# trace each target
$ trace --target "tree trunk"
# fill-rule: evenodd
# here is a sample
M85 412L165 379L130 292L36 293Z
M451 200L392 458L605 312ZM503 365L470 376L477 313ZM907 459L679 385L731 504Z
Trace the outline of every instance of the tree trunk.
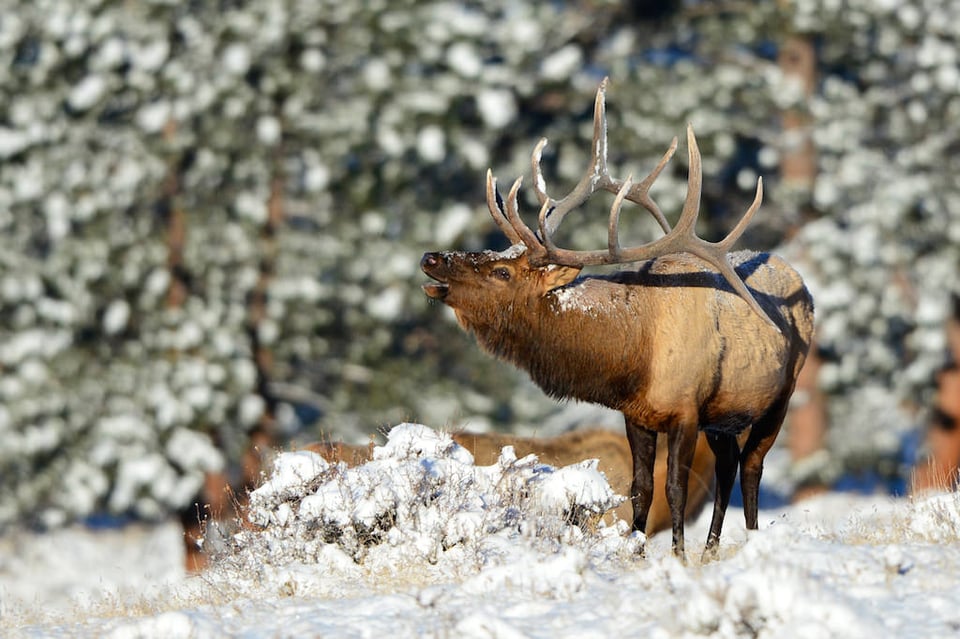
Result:
M817 353L817 346L813 344L797 383L796 401L790 413L787 443L795 469L806 468L810 470L817 455L824 457L827 423L825 399L818 386L817 376L822 362ZM781 183L790 190L812 193L817 173L817 157L812 138L812 118L806 109L792 107L781 114L782 138L780 169ZM816 83L816 55L812 39L807 35L793 34L786 37L779 50L778 63L784 75L801 86L805 97L812 96ZM820 477L813 476L800 480L794 495L795 501L825 490Z
M817 157L812 138L812 116L804 109L794 108L785 110L781 115L783 144L780 169L782 183L794 189L804 189L812 191L817 173ZM784 75L801 86L806 97L812 96L816 83L816 56L814 46L810 37L802 35L789 35L781 46L778 55L778 63Z
M268 290L276 269L277 248L277 235L284 219L284 196L285 178L282 165L283 157L282 146L278 145L274 150L273 171L268 202L268 215L260 235L260 275L249 300L248 321L248 331L257 372L257 392L264 401L264 411L257 424L250 432L248 447L243 460L243 483L245 489L253 489L258 482L266 459L279 443L276 433L276 400L270 390L269 384L273 373L274 357L269 345L263 343L261 330L263 323L267 318Z

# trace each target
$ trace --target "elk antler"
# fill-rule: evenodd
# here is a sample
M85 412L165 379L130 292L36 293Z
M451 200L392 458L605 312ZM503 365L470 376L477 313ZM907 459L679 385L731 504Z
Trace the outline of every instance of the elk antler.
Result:
M701 157L692 127L688 125L687 136L689 159L688 190L680 218L673 229L649 194L649 189L672 157L677 147L676 137L651 174L636 184L631 177L621 181L609 175L607 164L607 144L605 102L606 78L597 91L594 111L593 158L584 175L571 192L559 201L548 196L540 167L542 151L548 141L541 139L532 153L534 189L542 206L539 213L539 237L521 219L518 212L517 195L522 181L519 177L510 188L505 205L496 187L496 180L488 169L486 186L488 207L495 222L512 243L526 244L529 263L536 266L554 264L575 267L629 263L687 251L710 263L759 316L776 329L776 323L761 307L727 258L727 254L746 228L762 201L762 177L758 182L755 199L738 223L723 240L713 243L696 236L695 228L699 212L702 180ZM559 248L553 242L553 235L568 212L585 202L596 190L605 190L616 194L609 216L607 249L582 251ZM664 237L642 246L622 248L619 243L619 223L621 207L624 199L640 204L652 214L666 233Z

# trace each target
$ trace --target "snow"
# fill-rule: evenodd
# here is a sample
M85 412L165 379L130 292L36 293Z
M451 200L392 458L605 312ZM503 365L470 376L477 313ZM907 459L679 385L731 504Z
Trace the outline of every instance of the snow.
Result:
M383 60L374 58L370 60L364 65L363 72L363 78L367 86L370 90L375 92L384 90L389 87L391 79L391 71L389 65Z
M282 134L282 129L280 121L276 118L272 116L262 116L257 120L256 127L257 137L262 144L267 145L275 145L280 141Z
M304 188L311 192L320 192L324 190L330 182L330 170L328 166L319 161L310 164L304 173Z
M314 48L304 50L300 57L300 64L305 70L311 73L317 73L323 70L327 62L326 57L321 50Z
M224 466L223 454L212 443L209 437L204 434L185 428L177 428L170 437L165 447L165 451L168 458L177 460L179 466L192 470L196 469L215 472L221 471Z
M477 95L477 105L481 116L486 126L495 129L503 128L513 121L517 114L518 108L512 92L506 89L496 88L486 88L479 91Z
M146 43L134 44L131 48L131 54L133 65L141 71L149 73L155 72L160 69L165 62L167 62L170 52L170 44L165 40L157 39Z
M474 220L474 213L471 208L463 204L456 204L449 207L440 214L434 229L434 236L437 243L442 246L450 245L466 231Z
M556 517L555 507L606 505L611 491L590 461L555 470L531 457L517 459L508 447L494 466L474 466L472 456L443 433L418 424L401 424L367 464L350 469L309 452L281 453L265 483L252 494L252 514L266 527L237 534L207 572L189 579L180 571L180 530L172 524L93 530L77 527L45 534L15 532L0 539L0 635L12 637L117 637L325 636L602 637L617 635L652 637L952 637L960 624L960 494L932 494L911 500L829 493L777 511L761 511L759 531L746 533L738 509L731 508L717 558L701 562L698 551L707 531L709 512L688 523L688 563L671 555L669 531L650 538L643 557L635 552L641 537L627 534L624 525ZM364 524L368 537L348 552L344 532Z
M401 316L408 293L407 289L399 286L391 286L374 294L367 302L365 306L368 313L373 317L383 320L398 320Z
M252 223L260 225L265 223L268 218L268 211L266 198L254 192L245 191L238 194L234 201L234 206L237 213L240 217L248 219Z
M380 544L408 546L413 553L408 561L438 563L438 557L454 548L482 544L492 535L508 535L514 530L550 531L557 536L578 536L577 525L619 504L623 500L614 494L593 461L558 469L541 464L531 455L518 460L510 447L505 448L497 464L489 467L476 467L471 453L453 441L450 436L419 424L400 424L390 431L386 445L374 449L372 462L356 468L326 467L318 456L304 457L310 453L285 453L277 457L273 478L251 494L251 520L268 528L261 537L270 539L270 556L283 561L316 554L318 538L335 544L356 561L381 554ZM291 478L303 477L302 490L291 494ZM257 543L255 539L243 539L244 547Z
M483 61L478 53L472 45L467 42L461 41L453 44L449 49L447 55L447 62L457 73L466 78L474 78L478 76L482 70L483 66Z
M583 55L581 50L576 44L569 44L554 52L545 58L541 64L541 72L544 78L555 81L559 81L570 77L582 64Z
M120 332L126 328L130 317L131 310L129 305L125 300L119 299L113 301L108 305L103 317L103 324L104 332L108 335L114 335Z
M31 141L29 135L23 131L6 127L0 126L0 158L8 158L24 150L29 146Z
M424 161L436 163L442 160L446 153L446 143L445 134L439 126L434 125L430 125L423 128L419 133L417 137L417 150L419 155Z
M231 73L238 76L245 74L249 69L252 62L250 49L246 45L239 43L232 43L225 48L222 55L222 62L225 69Z
M488 251L492 256L496 256L495 259L510 260L516 259L525 253L527 249L526 245L520 242L510 246L502 251L498 252Z
M266 408L262 396L250 393L242 397L238 405L238 419L240 423L246 427L251 427L260 419Z
M279 458L272 476L254 491L253 499L258 500L264 503L275 502L279 503L302 495L303 487L310 484L329 468L329 464L321 457L315 453L308 451L283 453Z
M79 111L85 111L93 107L101 98L107 90L107 84L105 78L100 75L88 75L75 85L68 95L67 100L71 107Z
M72 341L69 332L57 330L53 331L37 329L18 332L15 337L10 338L0 348L0 362L9 367L33 357L39 357L43 359L48 359L67 348Z
M603 311L603 304L598 302L585 292L583 288L579 286L568 286L551 291L551 295L557 302L559 310L563 312L579 312L591 315L600 315Z
M145 133L159 133L170 120L172 111L172 106L168 101L159 100L142 106L136 116L136 122Z

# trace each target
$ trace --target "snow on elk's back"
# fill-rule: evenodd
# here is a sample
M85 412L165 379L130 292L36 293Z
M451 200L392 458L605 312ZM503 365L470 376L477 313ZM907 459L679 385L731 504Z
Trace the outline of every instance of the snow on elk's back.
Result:
M562 312L577 312L594 317L598 317L617 307L612 298L609 304L605 303L604 299L597 289L601 280L588 280L577 280L569 285L552 290L548 293L557 303L556 309Z
M645 286L657 287L657 276L674 276L678 274L703 274L715 281L719 290L723 290L725 286L722 276L707 262L690 254L679 254L661 257L641 264L634 269L626 269L614 272L606 276L585 277L553 290L548 294L556 300L558 310L562 312L576 311L595 317L611 313L622 307L624 291L616 289L615 282L632 283L639 287ZM727 255L733 268L747 267L745 280L753 286L757 282L765 283L775 279L774 271L767 261L750 262L763 255L752 251L738 251ZM689 290L683 286L671 287L674 302L679 304L688 295ZM738 304L743 302L734 292L717 296L720 303ZM696 287L703 286L701 281Z

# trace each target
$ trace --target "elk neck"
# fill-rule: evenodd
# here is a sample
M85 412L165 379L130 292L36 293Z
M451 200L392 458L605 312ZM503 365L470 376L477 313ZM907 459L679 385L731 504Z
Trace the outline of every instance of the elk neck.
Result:
M641 287L626 287L601 277L583 277L568 285L551 291L540 297L518 299L471 323L470 327L485 350L528 372L535 383L552 397L584 400L616 409L641 389L647 377L646 349L648 320L645 316L645 290Z

